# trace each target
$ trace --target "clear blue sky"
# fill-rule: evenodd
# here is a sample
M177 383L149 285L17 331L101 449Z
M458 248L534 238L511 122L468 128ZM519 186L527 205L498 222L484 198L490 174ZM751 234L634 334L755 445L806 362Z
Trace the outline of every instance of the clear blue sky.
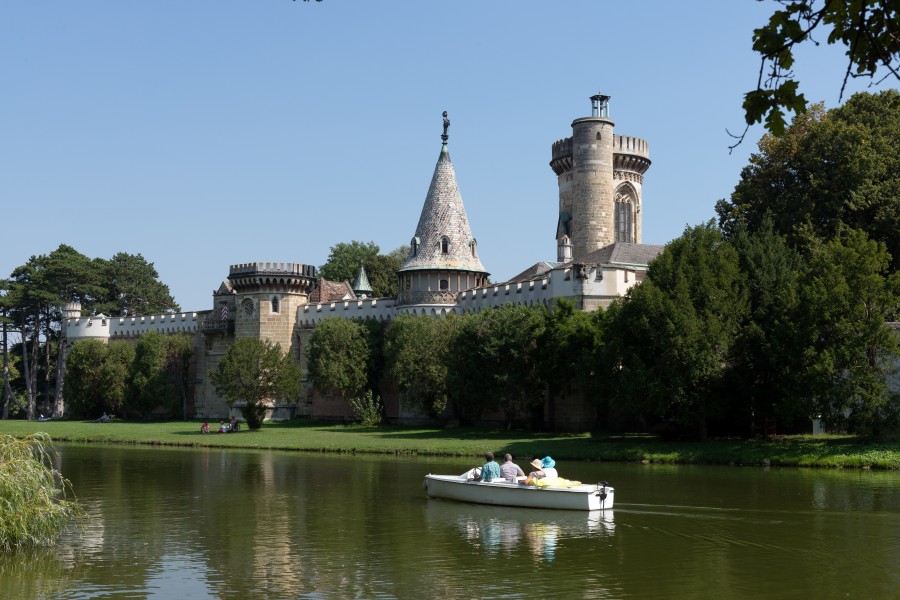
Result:
M429 2L418 0L326 0L321 3L284 0L39 1L8 0L0 8L0 276L65 242L90 257L109 258L119 251L139 253L152 262L184 311L211 309L211 293L227 275L230 263L280 261L322 265L334 243L353 240L374 241L386 252L408 242L414 232L440 146L441 111L449 110L451 155L483 264L497 282L540 260L554 260L558 196L555 176L549 167L551 142L571 134L570 121L590 114L589 96L599 91L612 96L610 106L617 133L648 139L653 164L644 179L644 243L664 244L714 215L715 200L729 196L762 131L756 127L732 155L726 130L742 131L741 97L755 85L759 62L751 50L751 31L765 22L776 3L739 0L609 2L605 1ZM840 49L825 46L800 53L797 72L808 99L836 107L845 65Z

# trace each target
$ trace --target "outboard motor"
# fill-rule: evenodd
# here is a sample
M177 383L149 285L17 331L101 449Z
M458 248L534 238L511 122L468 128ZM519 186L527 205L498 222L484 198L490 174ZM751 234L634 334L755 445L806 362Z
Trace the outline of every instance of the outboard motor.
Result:
M601 501L601 504L604 503L608 495L607 489L608 483L607 481L602 481L597 484L597 490L596 495L600 497Z

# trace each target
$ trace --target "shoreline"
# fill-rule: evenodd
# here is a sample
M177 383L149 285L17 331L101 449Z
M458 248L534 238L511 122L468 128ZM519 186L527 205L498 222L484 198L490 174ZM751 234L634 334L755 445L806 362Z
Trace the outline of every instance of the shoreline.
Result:
M200 421L138 422L115 420L109 423L70 420L38 421L0 420L0 435L22 436L45 431L54 442L227 449L273 450L344 454L375 454L409 456L478 457L489 451L496 454L508 452L517 458L548 455L564 460L659 464L803 467L872 470L900 470L900 441L876 442L850 435L784 436L767 439L715 439L704 442L669 442L649 434L540 433L468 427L446 429L385 425L374 428L357 425L304 420L264 423L262 430L200 434Z

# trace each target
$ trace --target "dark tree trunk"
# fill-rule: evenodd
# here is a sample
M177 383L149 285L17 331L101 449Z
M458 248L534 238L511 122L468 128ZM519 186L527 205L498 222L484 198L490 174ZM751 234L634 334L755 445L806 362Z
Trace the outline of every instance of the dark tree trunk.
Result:
M67 354L67 345L65 340L60 336L57 355L56 376L56 381L52 412L52 418L62 418L65 412L65 403L63 394L63 390L65 371L65 365Z
M5 320L2 324L2 343L3 359L2 363L3 379L3 396L2 417L3 421L9 418L9 403L12 396L12 392L9 381L9 369L8 346L8 326Z
M33 419L34 408L33 385L31 374L28 346L28 344L23 332L22 341L23 369L23 374L25 383L26 405L26 419L31 420Z

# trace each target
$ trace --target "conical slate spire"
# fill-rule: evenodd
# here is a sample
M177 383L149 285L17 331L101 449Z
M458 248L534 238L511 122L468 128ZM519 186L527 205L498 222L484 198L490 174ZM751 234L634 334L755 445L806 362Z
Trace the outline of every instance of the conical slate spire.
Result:
M443 142L415 234L410 244L411 248L410 255L399 271L445 269L486 273L477 255L475 242L459 190L446 142Z

